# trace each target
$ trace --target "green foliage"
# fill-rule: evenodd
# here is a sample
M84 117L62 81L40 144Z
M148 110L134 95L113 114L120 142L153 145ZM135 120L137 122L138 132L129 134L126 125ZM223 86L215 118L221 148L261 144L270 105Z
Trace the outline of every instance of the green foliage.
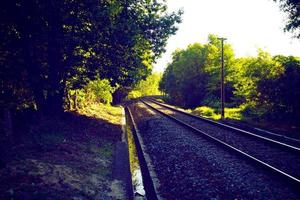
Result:
M225 108L225 118L230 119L239 120L243 119L242 113L244 108L242 107L244 106L239 106L241 107L229 108ZM221 119L221 116L220 117Z
M132 90L134 91L130 91L127 96L126 98L129 99L133 99L141 97L142 95L140 91Z
M279 56L273 58L283 66L283 71L277 76L261 79L258 83L257 89L260 94L258 101L258 107L265 108L266 112L264 114L266 118L273 119L287 120L299 123L300 121L300 105L299 101L300 97L300 58Z
M208 43L203 45L198 43L189 46L184 50L176 50L173 54L172 62L168 65L166 70L163 75L162 81L160 83L160 89L171 97L172 101L177 104L186 107L195 107L203 103L207 99L218 99L220 88L219 90L220 80L220 66L221 44L216 35L209 35ZM229 44L225 44L224 49L224 56L226 61L225 66L231 66L231 64L234 60L233 50ZM231 73L230 68L226 67L226 73ZM228 84L226 89L230 91L231 89Z
M226 106L232 108L225 108L225 117L233 119L251 118L257 120L288 120L296 123L300 122L300 63L299 58L292 57L278 56L272 57L270 54L259 49L257 57L248 57L235 59L233 51L228 43L226 44L224 52L225 56L225 92ZM218 119L220 111L220 64L220 44L216 36L210 35L208 44L197 44L189 45L185 50L176 50L173 54L173 60L167 67L160 84L160 89L167 94L169 101L181 106L191 108L202 106L193 111L198 114Z
M217 120L221 119L221 114L217 110L212 107L205 106L202 106L198 107L193 110L192 111L193 114L207 118ZM239 106L241 107L229 108L225 108L225 118L228 119L240 120L244 117L242 115L245 108L245 106Z
M300 97L299 92L300 75L299 70L299 59L291 56L290 57L278 56L273 57L269 54L260 50L257 57L247 58L241 58L237 60L233 68L236 73L230 78L233 83L235 98L238 104L245 104L246 106L242 113L247 117L258 119L270 119L268 120L283 119L295 121L300 119L298 111L299 109L299 101L295 100Z
M232 67L234 71L233 75L229 77L233 83L233 87L235 88L234 93L239 100L243 102L257 102L261 95L257 89L258 84L260 80L265 79L270 79L278 76L283 73L283 66L279 62L272 58L270 54L261 50L259 50L257 57L253 57L243 58L238 59Z
M294 33L295 37L300 38L300 7L299 0L273 0L279 2L280 2L280 4L281 10L282 10L287 13L288 13L288 17L285 28L285 31L290 31Z
M68 100L71 108L69 109L74 109L86 107L88 105L103 103L102 104L110 105L112 101L112 93L115 91L116 87L112 87L110 83L107 79L101 79L97 79L89 82L84 88L75 90L70 90L68 91L69 95L69 99Z
M206 117L212 117L216 115L216 114L213 108L205 106L200 106L202 107L198 107L192 111L194 114Z
M127 99L131 99L136 98L143 96L158 95L162 94L161 93L159 90L159 83L161 79L162 75L158 73L154 73L152 74L145 79L147 80L142 80L134 87L132 91L130 91L127 97Z
M106 79L100 80L102 79L96 79L96 80L89 82L84 88L86 94L88 95L89 101L98 102L106 104L110 104L112 101L112 93L114 92L115 88L111 86L109 81Z
M51 112L62 111L63 101L69 90L82 89L90 80L94 80L98 77L108 79L112 85L131 86L150 75L153 61L165 50L166 42L169 36L175 33L177 29L175 25L180 22L181 11L167 14L166 2L137 0L103 1L94 0L86 1L53 0L49 1L23 0L4 0L0 9L0 81L0 107L13 107L13 108L30 106L46 113ZM107 94L98 94L102 96Z

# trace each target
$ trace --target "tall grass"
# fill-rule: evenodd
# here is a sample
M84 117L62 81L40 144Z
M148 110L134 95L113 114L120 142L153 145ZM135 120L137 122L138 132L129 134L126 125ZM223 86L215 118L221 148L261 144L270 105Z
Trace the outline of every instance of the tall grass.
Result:
M211 107L205 106L200 106L202 107L198 107L193 110L192 111L193 114L207 118L214 119L212 120L217 120L221 119L221 115L222 114L218 113L218 110ZM234 108L225 108L224 113L225 111L225 118L228 119L240 120L244 117L242 115L243 107L238 107Z

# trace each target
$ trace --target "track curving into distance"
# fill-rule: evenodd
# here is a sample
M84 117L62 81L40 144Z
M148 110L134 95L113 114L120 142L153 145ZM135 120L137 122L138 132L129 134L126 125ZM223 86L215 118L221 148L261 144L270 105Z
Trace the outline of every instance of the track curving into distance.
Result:
M204 121L201 119L165 105L157 102L146 100L142 100L147 106L182 125L202 135L243 156L249 159L259 165L279 175L293 184L300 186L300 163L299 148L294 146L263 137L255 135L249 132L226 125Z

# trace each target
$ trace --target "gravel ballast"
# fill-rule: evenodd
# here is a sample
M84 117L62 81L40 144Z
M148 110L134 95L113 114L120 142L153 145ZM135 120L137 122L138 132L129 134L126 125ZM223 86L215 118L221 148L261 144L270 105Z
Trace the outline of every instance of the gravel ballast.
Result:
M248 161L246 161L229 151L225 150L214 143L210 142L206 139L196 135L184 128L166 118L151 111L142 103L131 104L130 108L136 121L148 153L150 156L160 183L159 191L163 198L168 199L265 199L299 199L300 197L295 191L287 186L278 179L267 173L262 169L254 166Z
M150 102L150 105L189 124L196 128L233 146L275 167L296 177L300 178L300 155L298 151L293 150L275 145L260 139L246 134L240 133L219 127L211 124L202 120L197 119L169 109L167 109L159 105Z

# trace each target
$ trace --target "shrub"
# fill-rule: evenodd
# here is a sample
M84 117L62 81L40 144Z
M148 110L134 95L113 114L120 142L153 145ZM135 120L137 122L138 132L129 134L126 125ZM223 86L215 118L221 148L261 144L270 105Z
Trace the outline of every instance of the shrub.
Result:
M106 104L110 104L112 101L112 94L115 89L115 88L111 86L109 81L106 79L97 79L95 80L90 82L85 88L85 90L87 94L91 99L89 100L96 102L98 102ZM91 93L90 95L88 94Z
M242 118L242 108L240 107L236 108L225 108L225 118L239 120L243 119Z
M127 99L133 99L141 97L142 95L140 91L132 90L134 91L129 92L128 96L127 94Z
M216 116L216 114L213 108L205 106L202 106L197 108L191 113L193 113L197 115L208 117L213 117L215 114Z

